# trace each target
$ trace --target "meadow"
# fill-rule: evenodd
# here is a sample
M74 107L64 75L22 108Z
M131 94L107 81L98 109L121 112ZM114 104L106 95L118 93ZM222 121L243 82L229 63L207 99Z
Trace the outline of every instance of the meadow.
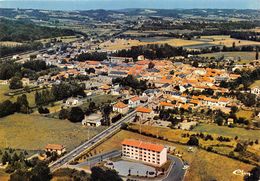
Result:
M0 148L9 147L17 149L34 150L43 150L45 146L49 143L58 144L62 144L66 146L67 150L71 150L77 146L88 138L88 133L90 137L95 135L105 129L105 127L93 128L87 128L82 126L81 123L72 123L67 120L62 120L49 118L38 115L15 114L0 119L0 137L3 139L0 139Z
M192 131L213 134L219 135L226 136L234 138L236 135L240 139L248 140L248 139L252 140L256 140L256 139L260 140L260 130L247 130L243 128L231 128L224 126L218 126L214 124L199 124L199 125L195 127Z

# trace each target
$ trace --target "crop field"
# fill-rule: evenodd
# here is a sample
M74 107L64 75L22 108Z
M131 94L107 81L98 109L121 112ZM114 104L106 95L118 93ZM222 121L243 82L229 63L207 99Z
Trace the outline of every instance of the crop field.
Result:
M157 40L155 38L153 42L151 38L149 41L130 40L122 39L117 39L111 42L112 41L108 41L101 44L100 47L105 49L108 50L114 50L129 49L133 46L140 46L150 44L168 44L172 46L178 46L176 47L183 46L187 46L204 44L204 42L193 40L187 40L179 39L173 38L175 39Z
M71 150L82 142L88 139L88 133L90 137L91 137L102 131L106 127L92 128L87 128L82 126L81 123L72 123L67 120L52 119L37 115L15 114L4 118L0 118L0 137L3 139L0 139L0 148L9 147L17 149L34 150L43 150L45 146L49 143L58 144L62 144L66 146L67 150Z
M95 152L98 153L105 152L117 149L121 149L121 142L126 138L130 138L137 139L150 142L155 142L161 144L172 146L176 147L176 151L182 153L184 160L188 162L190 166L184 180L186 181L195 180L193 181L210 180L224 180L228 177L230 181L242 181L243 177L232 174L233 171L237 169L242 169L246 171L250 171L253 167L253 166L216 154L202 150L196 149L194 153L188 152L188 147L183 145L175 144L146 136L131 132L122 130L102 144L95 148ZM223 171L223 163L225 163L225 168ZM91 151L94 152L94 150Z
M255 140L257 139L260 140L260 130L247 130L243 128L231 128L224 126L219 126L211 124L201 124L197 126L193 129L193 131L207 133L211 134L215 134L224 136L228 136L233 138L236 136L238 136L239 139L243 139L248 140L248 139Z

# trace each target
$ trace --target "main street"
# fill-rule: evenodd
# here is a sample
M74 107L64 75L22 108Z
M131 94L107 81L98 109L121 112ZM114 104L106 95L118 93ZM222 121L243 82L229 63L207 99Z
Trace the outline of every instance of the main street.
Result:
M108 128L90 139L85 142L73 150L49 165L50 168L52 172L65 165L72 161L84 151L89 148L92 147L93 147L103 140L117 132L120 128L122 123L126 123L131 121L135 116L136 115L136 111L133 111L124 117L120 120L113 124Z

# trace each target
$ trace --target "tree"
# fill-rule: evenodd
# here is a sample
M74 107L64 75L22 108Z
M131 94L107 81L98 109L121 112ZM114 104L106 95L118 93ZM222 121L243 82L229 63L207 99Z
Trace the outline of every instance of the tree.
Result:
M18 89L23 88L23 84L20 78L16 76L12 78L11 77L9 88L12 89Z
M41 114L49 114L50 112L48 108L43 108L41 105L38 109L38 112Z
M11 161L11 156L5 151L2 157L2 164L5 165L6 163Z
M193 135L192 135L189 140L188 139L187 145L196 146L200 145L199 144L199 141L197 137Z
M148 69L152 69L156 66L155 65L154 63L150 61L148 65Z
M64 109L62 109L59 113L59 119L68 119L69 115L69 114L68 110Z
M0 117L2 117L10 115L16 112L17 107L15 103L14 105L10 100L7 100L2 103L0 103Z
M198 62L196 61L194 61L192 65L194 67L198 67Z
M88 110L92 113L95 111L96 107L96 106L95 102L90 101L92 102L89 103L89 107Z
M83 110L79 107L73 107L70 112L69 114L69 118L68 119L72 122L76 122L74 123L78 122L81 122L84 118L84 114Z
M236 47L236 43L234 41L232 44L232 48L234 49Z
M232 106L231 108L231 112L234 113L236 113L238 111L238 107L236 106Z
M35 167L34 166L31 172L32 176L31 181L47 181L51 180L52 177L51 174L50 170L47 164L43 162L39 162Z
M257 61L259 58L259 49L257 47L256 54L256 56L255 57Z
M222 126L224 121L223 117L221 116L217 116L215 119L215 123L216 123L220 126Z
M174 70L171 70L170 73L170 75L174 75L175 71L174 73Z
M17 99L17 103L16 101L17 107L17 112L26 113L28 113L29 103L27 99L27 98L26 94L21 95L23 96L18 96Z
M112 106L108 105L105 105L102 109L102 113L103 117L104 125L110 125L110 114L112 111Z
M119 176L115 170L103 170L102 168L98 167L92 167L91 170L91 176L90 181L111 181L109 180L114 181L122 181L122 180Z
M245 147L247 146L240 143L237 143L236 148L233 150L236 152L242 152L246 151L247 148Z
M260 175L260 166L258 166L254 167L250 172L250 175L248 176L247 174L244 179L246 181L259 181Z

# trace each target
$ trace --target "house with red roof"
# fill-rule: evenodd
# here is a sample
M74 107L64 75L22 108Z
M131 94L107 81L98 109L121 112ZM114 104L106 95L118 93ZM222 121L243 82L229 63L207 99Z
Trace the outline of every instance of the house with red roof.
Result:
M140 119L141 120L147 120L152 118L152 110L150 108L139 106L141 107L137 107L136 109L137 115Z
M127 113L129 109L128 105L127 105L122 102L119 102L114 105L113 106L113 111L116 112L123 114L126 114Z
M134 108L140 105L140 98L137 96L133 96L135 97L130 98L128 102L129 107Z
M50 153L55 152L59 155L60 155L66 151L66 149L63 145L57 144L47 144L45 148L46 153L47 152L52 152Z

